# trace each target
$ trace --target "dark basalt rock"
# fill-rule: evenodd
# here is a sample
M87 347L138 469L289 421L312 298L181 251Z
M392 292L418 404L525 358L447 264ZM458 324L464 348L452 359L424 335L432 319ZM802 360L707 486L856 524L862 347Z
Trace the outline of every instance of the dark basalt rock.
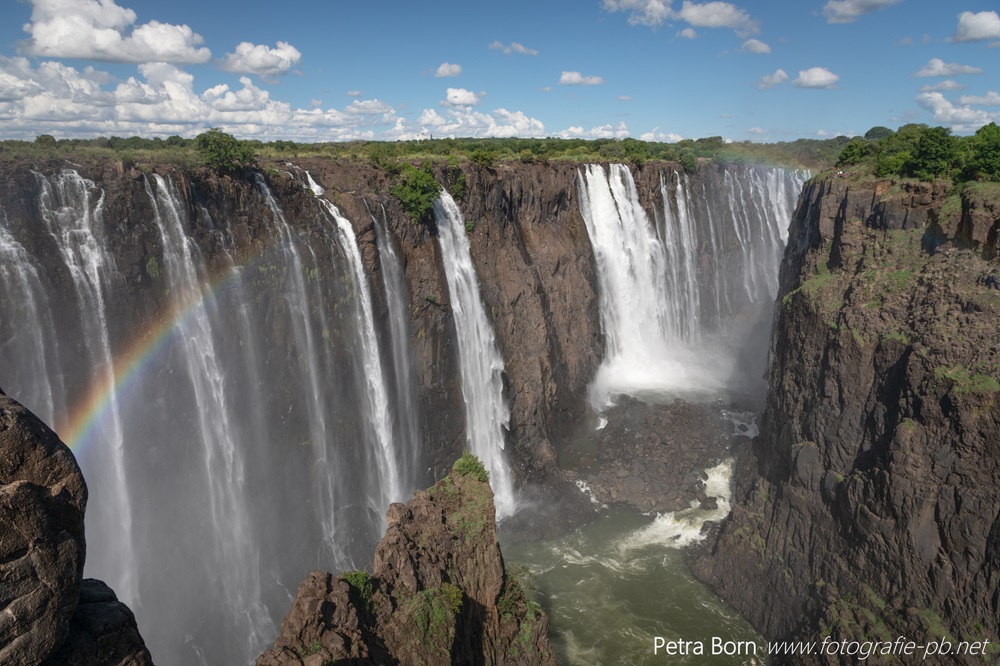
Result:
M259 657L257 666L296 664L311 666L345 659L355 664L555 664L547 636L547 618L538 606L526 598L519 581L505 570L496 534L493 495L487 483L470 474L455 471L405 505L391 504L387 516L388 530L376 550L373 575L350 573L337 576L315 570L303 581L273 647Z
M759 436L737 461L735 506L716 536L691 555L692 569L772 639L884 640L901 635L918 643L934 640L997 642L1000 632L1000 494L1000 345L997 341L1000 301L990 283L1000 273L995 248L999 206L974 190L961 192L962 206L943 207L945 188L929 184L853 183L827 178L808 183L794 218L781 272L781 292L773 335L769 388ZM939 657L935 663L983 663L997 658L989 655ZM841 656L840 663L855 663L855 657Z
M152 661L139 633L132 613L103 582L92 580L81 581L85 557L84 518L88 491L73 454L46 425L0 390L0 663L13 665L80 666L152 666Z
M70 451L51 430L26 409L0 391L0 663L29 664L42 662L65 639L78 596L85 556L84 519L87 491L82 475Z

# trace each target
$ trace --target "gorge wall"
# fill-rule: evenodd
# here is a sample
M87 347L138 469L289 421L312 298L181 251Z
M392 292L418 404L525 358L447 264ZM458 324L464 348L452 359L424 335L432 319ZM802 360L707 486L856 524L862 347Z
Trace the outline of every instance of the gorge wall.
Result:
M413 224L389 192L392 176L374 167L315 158L236 175L181 171L165 165L143 171L114 162L6 164L0 190L0 356L4 388L57 429L80 459L92 489L88 525L91 568L134 608L153 656L164 663L226 663L249 660L274 638L295 587L308 570L364 568L383 529L386 507L442 476L467 443L454 316L435 223ZM504 395L511 412L503 450L526 515L540 515L562 488L587 505L556 464L558 455L589 411L587 389L605 353L597 261L581 210L581 165L552 163L437 169L437 180L451 186L464 172L466 192L459 202L483 301L503 362ZM802 177L770 168L708 165L689 177L669 165L650 164L633 170L602 168L610 188L634 182L613 216L640 209L662 239L686 227L687 239L661 250L690 268L670 278L693 295L694 338L765 328L777 284L757 284L754 268L764 253L751 237L789 211ZM752 376L760 364L759 352L741 375Z
M735 506L716 537L690 558L694 570L772 639L896 640L996 641L1000 632L1000 498L995 491L1000 478L1000 349L996 336L1000 312L1000 267L996 262L1000 211L995 184L971 184L960 193L936 184L849 181L832 175L808 183L794 217L780 276L781 294L772 338L769 389L758 436L737 462ZM982 663L983 657L937 657L941 663Z

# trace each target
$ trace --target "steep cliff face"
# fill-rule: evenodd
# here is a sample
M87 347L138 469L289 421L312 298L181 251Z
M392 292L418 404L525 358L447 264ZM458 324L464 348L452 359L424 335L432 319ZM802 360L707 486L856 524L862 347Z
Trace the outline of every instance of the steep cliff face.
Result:
M258 666L277 666L285 664L323 664L344 659L357 664L555 664L546 633L547 618L537 605L526 599L518 579L506 572L497 539L493 496L480 462L466 454L449 475L405 505L393 503L387 514L388 530L376 549L373 575L351 572L338 576L314 570L302 583L274 646L257 659Z
M709 551L691 559L696 572L770 637L824 637L884 640L900 635L913 639L998 640L1000 565L1000 353L995 329L1000 318L1000 267L995 260L998 224L997 188L977 184L952 195L939 185L881 182L859 183L828 177L808 183L795 216L781 272L781 292L772 341L769 390L759 436L738 462L736 504Z

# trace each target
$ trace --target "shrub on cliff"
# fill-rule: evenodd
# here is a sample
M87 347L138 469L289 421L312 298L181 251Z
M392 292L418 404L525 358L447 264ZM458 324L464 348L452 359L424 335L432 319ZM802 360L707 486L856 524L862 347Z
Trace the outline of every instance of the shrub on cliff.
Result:
M205 164L219 171L231 171L257 163L256 156L252 146L238 140L233 136L223 132L218 128L211 129L195 137L195 145Z
M488 482L488 473L479 458L470 452L465 452L453 465L453 472L459 475L470 477L481 482Z
M434 178L428 167L419 169L410 164L402 164L399 181L390 188L390 193L400 201L405 211L414 222L420 222L429 217L433 209L433 205L441 193L442 187Z

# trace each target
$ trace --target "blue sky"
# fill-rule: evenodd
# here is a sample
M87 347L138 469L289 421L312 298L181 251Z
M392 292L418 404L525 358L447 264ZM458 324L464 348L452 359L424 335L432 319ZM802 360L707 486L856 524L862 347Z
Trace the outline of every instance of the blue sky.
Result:
M280 3L176 0L4 0L0 24L0 138L31 138L43 132L62 137L195 135L214 125L243 138L311 141L466 136L632 137L668 141L718 135L733 140L777 141L863 133L871 126L917 122L946 126L963 135L1000 118L1000 18L995 0L746 0L739 2L680 0L509 0L505 3L306 1Z

